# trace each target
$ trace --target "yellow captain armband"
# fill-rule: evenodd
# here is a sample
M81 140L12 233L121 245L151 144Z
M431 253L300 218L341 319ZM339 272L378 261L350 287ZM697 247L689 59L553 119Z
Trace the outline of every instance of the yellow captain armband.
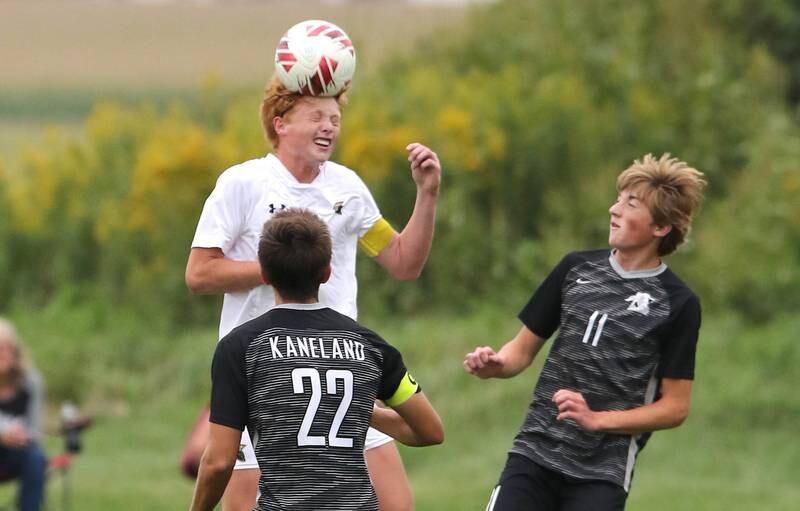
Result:
M416 393L419 389L419 384L412 378L407 371L401 380L395 393L389 399L383 400L388 406L395 407L401 405Z
M389 223L389 222L382 218L380 218L365 235L359 239L359 246L371 257L375 257L385 248L390 244L396 234L396 232Z

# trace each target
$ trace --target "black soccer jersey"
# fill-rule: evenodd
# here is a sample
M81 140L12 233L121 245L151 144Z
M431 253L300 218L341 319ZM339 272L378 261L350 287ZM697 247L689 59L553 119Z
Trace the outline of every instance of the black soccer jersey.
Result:
M525 420L511 450L549 468L577 478L612 481L628 490L636 457L649 435L626 435L583 431L573 420L557 421L557 408L551 397L561 388L581 392L592 410L626 410L653 402L658 397L660 378L693 379L696 346L700 324L700 304L695 294L664 264L654 269L632 272L622 269L608 250L572 253L566 256L540 286L520 314L521 321L538 336L547 338L559 330L541 373Z
M294 305L278 307L238 327L219 342L212 364L211 422L239 429L246 427L253 434L256 456L262 472L257 510L377 510L377 500L368 475L364 459L364 442L375 398L399 405L419 388L409 376L399 352L373 332L361 326L350 318L320 305Z

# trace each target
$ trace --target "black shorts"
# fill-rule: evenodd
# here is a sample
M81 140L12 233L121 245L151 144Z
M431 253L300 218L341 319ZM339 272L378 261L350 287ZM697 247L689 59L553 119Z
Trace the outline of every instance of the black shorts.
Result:
M543 467L526 457L515 453L510 453L505 467L498 483L491 495L485 511L624 511L627 494L622 487L608 481L579 479L561 474Z

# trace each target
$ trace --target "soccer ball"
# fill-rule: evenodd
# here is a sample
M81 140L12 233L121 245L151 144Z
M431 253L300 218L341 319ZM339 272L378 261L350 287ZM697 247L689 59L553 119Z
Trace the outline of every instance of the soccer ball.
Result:
M275 54L275 67L277 76L288 90L311 96L335 96L348 86L352 79L355 70L356 60L355 49L348 35L340 28L330 22L319 20L308 20L299 23L290 28L279 41Z

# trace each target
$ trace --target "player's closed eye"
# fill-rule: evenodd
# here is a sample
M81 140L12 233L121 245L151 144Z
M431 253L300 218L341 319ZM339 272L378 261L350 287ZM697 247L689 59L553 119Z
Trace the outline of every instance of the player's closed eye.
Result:
M627 206L634 208L638 207L638 198L633 196L627 197L627 202L624 197L620 195L621 196L617 196L616 203L618 204L624 202L625 202Z

